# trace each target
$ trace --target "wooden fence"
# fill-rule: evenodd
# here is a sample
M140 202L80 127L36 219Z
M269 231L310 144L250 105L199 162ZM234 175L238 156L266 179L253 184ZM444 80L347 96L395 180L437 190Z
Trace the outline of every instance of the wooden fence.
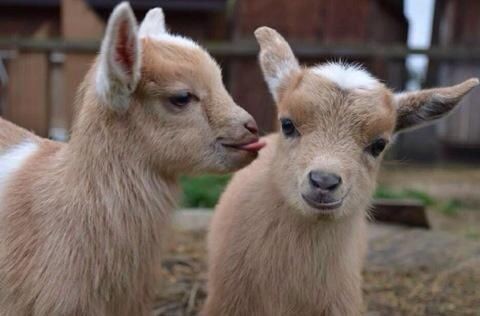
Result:
M63 75L63 59L70 54L77 56L84 55L82 62L77 65L79 74L85 72L99 48L99 42L25 39L0 39L0 60L7 67L8 82L0 85L0 114L18 124L33 130L40 135L58 138L65 138L71 122L73 100L65 96L73 94L64 91L65 82L70 80ZM331 56L353 59L380 59L392 61L402 60L411 55L423 55L439 64L446 65L453 69L458 65L464 65L464 68L476 71L479 77L480 48L460 47L445 48L435 47L425 49L376 44L356 45L327 45L307 43L293 43L292 47L299 59L316 59L320 57ZM451 140L455 143L465 143L480 146L480 111L476 111L473 104L461 113L442 125L440 136L447 141ZM211 54L228 64L229 61L241 59L256 59L258 48L257 43L250 41L239 42L210 42L203 45ZM470 98L470 103L478 103L477 96ZM460 72L467 76L469 71ZM443 84L451 83L443 80ZM457 132L462 128L462 134ZM447 71L444 75L449 76Z
M480 61L480 47L452 47L448 48L442 47L419 48L409 47L402 45L386 45L370 43L363 45L350 45L311 43L304 43L294 42L291 46L295 53L300 58L317 58L320 56L329 56L359 58L368 58L403 59L411 55L423 55L432 60L451 61ZM0 38L0 57L12 58L18 52L47 53L55 52L84 54L94 54L98 51L100 43L96 41L74 41L56 40L36 39ZM209 42L201 44L213 55L220 58L247 58L256 57L258 52L258 46L256 42L252 41L238 41L236 42Z

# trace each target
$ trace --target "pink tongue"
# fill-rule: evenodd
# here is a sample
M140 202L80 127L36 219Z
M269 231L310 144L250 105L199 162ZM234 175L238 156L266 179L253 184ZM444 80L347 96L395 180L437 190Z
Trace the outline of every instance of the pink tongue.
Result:
M258 151L263 148L266 144L264 141L260 140L256 141L258 142L254 142L249 144L244 145L240 147L239 148L250 151Z

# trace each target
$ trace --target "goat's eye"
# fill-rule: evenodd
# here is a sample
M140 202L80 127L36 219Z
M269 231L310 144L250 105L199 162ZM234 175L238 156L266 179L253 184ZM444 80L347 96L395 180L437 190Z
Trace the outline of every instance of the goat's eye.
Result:
M194 98L194 95L188 92L180 92L170 97L169 98L169 102L175 106L178 107L184 107L190 103Z
M367 152L374 157L378 157L384 150L387 144L387 140L382 138L377 138L379 139L374 140L370 145L365 148L366 152Z
M295 126L291 120L287 118L283 118L281 119L280 120L283 134L287 137L293 137L298 135L298 131L296 130Z

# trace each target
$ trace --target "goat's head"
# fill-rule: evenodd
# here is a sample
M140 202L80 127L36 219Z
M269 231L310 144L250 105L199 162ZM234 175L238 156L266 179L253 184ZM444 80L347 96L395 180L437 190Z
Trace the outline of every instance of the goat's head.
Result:
M374 189L376 175L385 149L391 141L394 133L440 118L450 112L467 92L479 84L477 79L470 79L461 84L450 87L395 94L367 72L358 66L332 63L306 68L300 67L287 42L273 29L263 27L256 30L255 35L261 47L259 59L265 79L277 104L279 118L282 129L276 147L272 177L292 208L304 214L331 217L337 217L367 207Z
M223 85L220 68L207 52L190 39L168 33L165 25L163 12L158 7L149 11L138 30L136 20L128 3L122 3L115 8L109 20L94 75L95 94L101 108L109 112L109 118L117 117L130 132L141 146L142 155L153 161L161 161L172 172L228 172L244 166L253 160L263 145L258 139L256 123L251 116L234 102Z

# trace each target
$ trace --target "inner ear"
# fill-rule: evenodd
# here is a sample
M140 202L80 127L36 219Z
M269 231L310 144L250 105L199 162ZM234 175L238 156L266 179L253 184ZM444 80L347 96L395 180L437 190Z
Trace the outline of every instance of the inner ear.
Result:
M130 98L138 83L140 77L141 57L141 50L140 43L137 32L137 22L129 4L124 2L115 7L108 21L105 35L102 43L96 75L96 86L97 94L102 102L111 108L124 110L128 108L130 102Z
M128 76L132 75L135 64L136 54L136 38L131 34L130 27L128 21L122 21L119 27L119 32L115 47L115 58L116 62L120 65L122 69Z

